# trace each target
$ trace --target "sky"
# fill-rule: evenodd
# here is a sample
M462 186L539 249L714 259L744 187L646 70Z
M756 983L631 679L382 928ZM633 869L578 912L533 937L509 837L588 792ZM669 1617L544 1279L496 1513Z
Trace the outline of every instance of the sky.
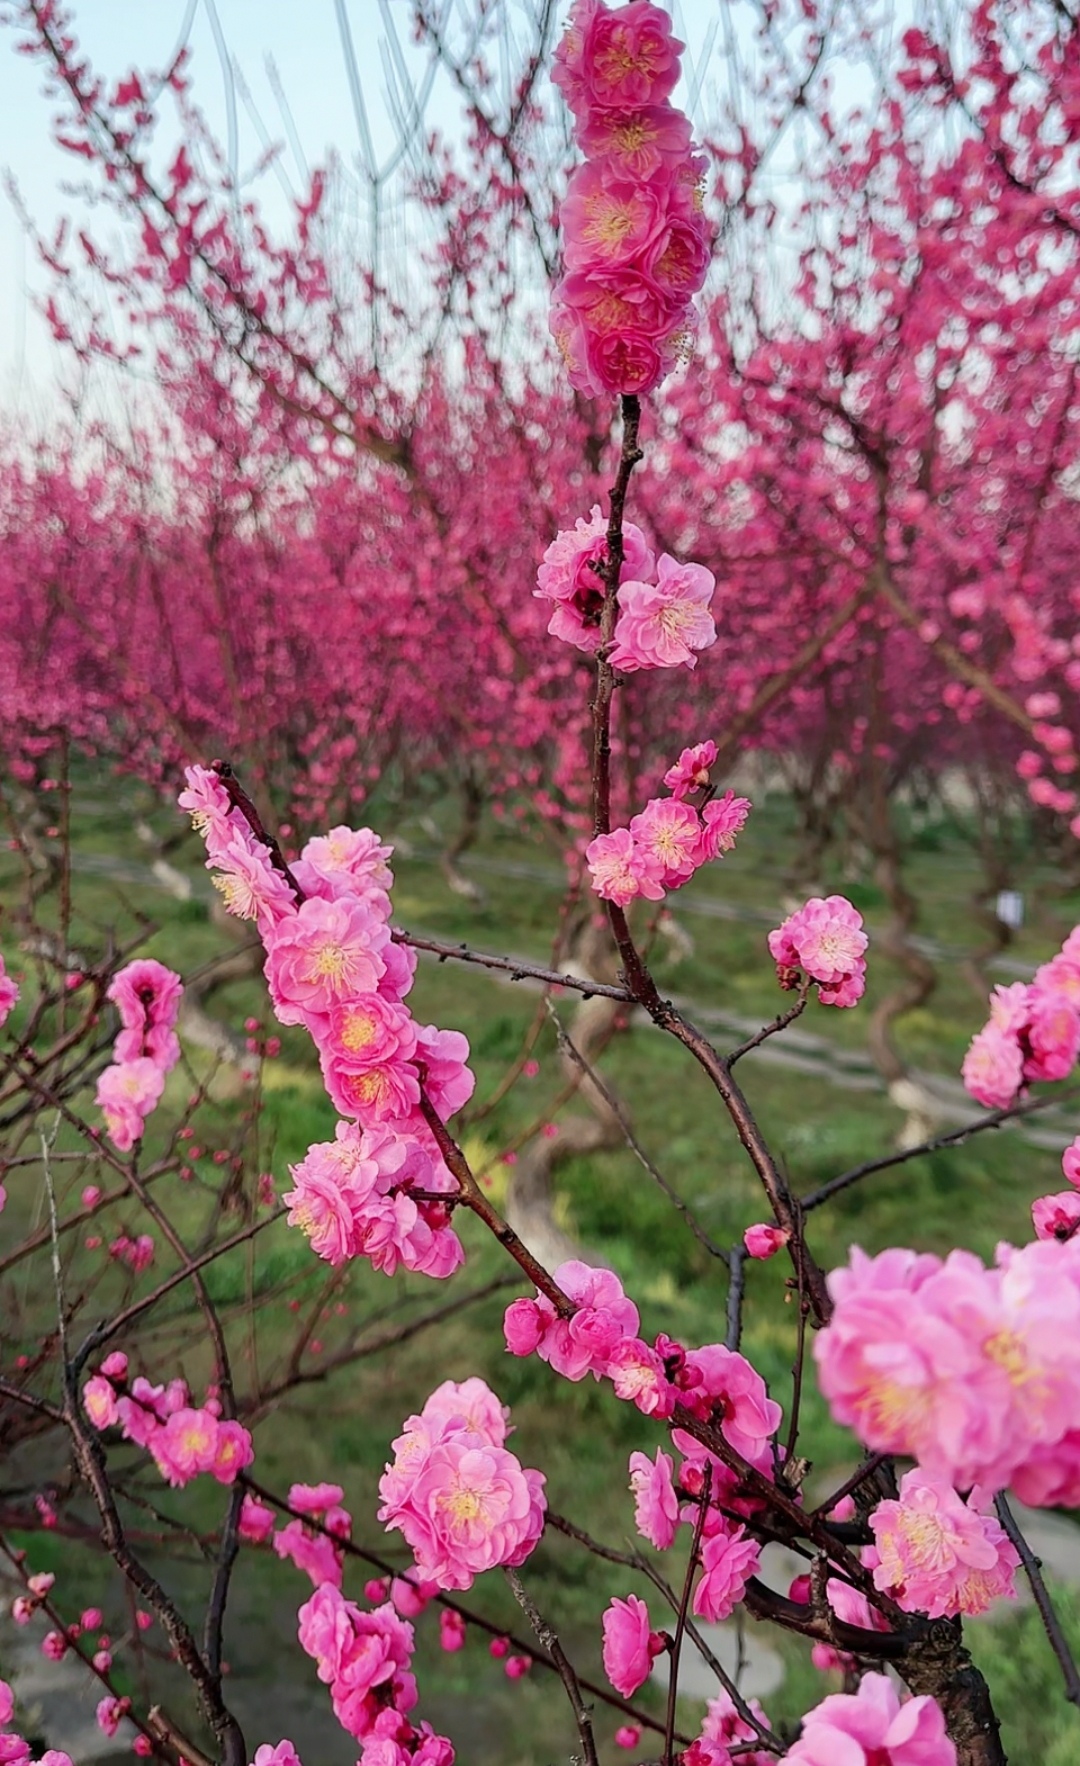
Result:
M385 66L391 31L400 38L401 52L419 69L408 35L409 0L70 0L76 37L98 71L115 82L134 68L157 70L166 65L182 33L188 31L194 94L222 141L229 137L229 98L234 100L240 170L251 169L267 139L285 144L278 168L262 178L258 189L273 222L287 215L286 190L302 191L305 168L321 163L333 147L349 162L363 151L340 34L343 27L351 33L363 86L366 117L376 159L392 151L395 138ZM55 403L65 361L32 303L48 282L11 200L0 191L0 416L40 420ZM51 104L44 95L41 66L16 53L17 33L0 29L0 169L14 179L26 208L47 235L63 214L86 217L85 201L70 188L79 182L81 162L54 146L50 138ZM721 0L670 0L677 25L695 58L709 46ZM447 129L455 127L456 108L450 93L435 87L427 114L430 122ZM99 208L92 224L106 239L117 231L116 222ZM504 0L514 14L520 0ZM230 62L239 78L228 77Z

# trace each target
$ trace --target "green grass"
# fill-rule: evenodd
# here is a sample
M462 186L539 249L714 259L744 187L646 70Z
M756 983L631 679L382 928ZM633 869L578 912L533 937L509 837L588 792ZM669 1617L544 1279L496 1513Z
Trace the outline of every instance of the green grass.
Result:
M379 1356L299 1387L257 1433L258 1473L270 1486L340 1476L360 1540L405 1562L376 1523L377 1485L391 1438L439 1380L480 1371L513 1409L516 1451L546 1472L551 1505L618 1547L633 1529L625 1460L635 1446L652 1450L664 1434L589 1380L571 1387L538 1362L509 1359L501 1347L502 1293ZM1056 1159L1009 1132L870 1178L812 1217L812 1248L826 1267L845 1258L852 1240L873 1251L893 1242L942 1251L959 1242L988 1257L999 1239L1028 1236L1031 1198L1060 1184ZM448 1298L448 1290L414 1277L388 1282L364 1267L350 1270L331 1294L301 1237L280 1225L210 1267L207 1286L226 1319L242 1389L276 1378L301 1318L324 1309L302 1367L313 1375L354 1330L373 1335ZM643 1328L698 1342L723 1337L726 1279L627 1149L570 1163L559 1172L560 1218L585 1251L613 1266L642 1306ZM718 1244L729 1245L765 1210L756 1178L705 1077L676 1043L637 1025L604 1052L603 1073L630 1109L639 1140ZM190 973L228 947L225 933L211 921L206 878L194 840L173 861L192 876L199 894L182 904L137 877L120 883L87 866L101 856L147 862L130 829L136 809L164 831L172 817L129 780L82 782L73 804L74 945L93 953L151 921L145 950ZM723 919L673 908L696 946L692 958L675 961L659 946L655 967L663 989L764 1022L781 1004L763 938L778 921L785 884L776 860L790 831L790 806L773 797L754 816L736 854L697 879L685 897L740 908L756 919ZM473 872L485 891L478 905L451 893L428 854L433 841L413 817L398 817L413 854L397 860L396 921L448 939L547 960L563 887L551 846L517 827L485 825ZM549 1026L535 1044L541 1071L485 1110L532 1022L538 997L471 966L421 962L411 1002L418 1017L468 1032L478 1085L463 1135L500 1190L509 1176L500 1154L553 1112L562 1079ZM477 1638L461 1656L443 1656L433 1618L418 1625L421 1711L460 1737L460 1757L481 1766L541 1766L568 1758L574 1740L561 1690L538 1675L512 1687ZM284 1188L289 1164L334 1124L306 1038L288 1030L279 1060L268 1064L258 1120L243 1121L251 1102L233 1089L214 1090L199 1115L194 1181L165 1177L158 1194L185 1241L196 1243L225 1175L212 1153L240 1146ZM747 1062L742 1080L775 1152L800 1193L891 1146L902 1117L875 1092L832 1089L820 1077ZM276 1682L309 1685L292 1637L302 1578L263 1554L243 1553L228 1646L240 1687L261 1685L273 1710ZM528 1565L527 1584L585 1672L599 1678L598 1615L607 1596L631 1586L628 1575L550 1533ZM1080 1756L1080 1726L1034 1660L1044 1648L1024 1613L1012 1631L978 1628L1014 1729L1041 1722L1039 1747L1013 1757L1063 1764ZM909 869L928 932L946 946L967 949L976 872L963 830L945 824L915 841ZM955 963L942 963L936 994L898 1033L908 1059L952 1075L986 1008ZM744 1349L787 1407L796 1335L780 1260L749 1268ZM196 1385L209 1369L205 1332L188 1294L178 1289L143 1353L163 1376L181 1366ZM1049 955L1080 913L1080 896L1053 895L1051 877L1030 854L1025 877L1033 912L1012 953L1033 963ZM42 1259L3 1283L6 1345L32 1354L49 1316ZM851 1051L861 1048L867 1012L896 978L887 960L872 953L868 1005L847 1013L810 1006L798 1026ZM851 1464L852 1440L832 1424L811 1380L803 1396L801 1447L822 1474ZM822 1689L798 1642L781 1641L789 1676L769 1709L790 1720ZM221 1494L200 1484L176 1498L150 1477L140 1486L163 1511L211 1529L217 1522ZM0 948L18 969L20 865L9 852L0 855ZM324 1766L356 1757L325 1719L325 1696L311 1675L305 1721ZM5 1243L43 1215L39 1177L10 1175ZM149 1138L148 1161L209 1059L190 1049ZM449 1292L490 1280L504 1268L494 1244L467 1220L468 1268ZM268 1014L261 983L237 983L210 1007L232 1024ZM95 1278L83 1316L101 1317L134 1290L119 1270ZM469 1597L499 1623L523 1625L500 1578L491 1576ZM859 899L872 930L885 916L874 884L829 873L821 882ZM209 1572L188 1554L170 1569L194 1612ZM66 1547L66 1586L97 1596L91 1557ZM91 1167L57 1164L61 1212L71 1207ZM142 1230L128 1203L115 1203L100 1231ZM534 883L487 865L542 866L548 875ZM606 1762L616 1720L609 1712L598 1719ZM84 1256L73 1238L68 1280L76 1283ZM56 1542L34 1538L35 1565ZM57 1151L76 1151L77 1138L63 1130ZM51 896L40 907L43 924L56 914ZM153 1279L171 1267L163 1250Z

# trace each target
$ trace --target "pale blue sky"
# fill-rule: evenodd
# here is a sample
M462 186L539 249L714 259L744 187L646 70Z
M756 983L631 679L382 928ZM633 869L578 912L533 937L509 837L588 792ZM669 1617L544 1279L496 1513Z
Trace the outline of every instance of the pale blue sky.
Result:
M237 160L242 172L251 169L260 152L260 135L288 144L279 169L262 177L258 190L272 221L286 217L285 189L302 189L302 165L316 165L335 147L348 162L358 153L360 138L340 36L342 16L351 30L363 83L376 158L391 150L396 135L388 108L384 60L387 18L397 25L415 76L421 65L408 41L409 0L71 0L77 37L100 74L115 81L134 67L155 70L166 64L191 11L190 70L197 99L223 142L229 136L228 82L222 56L233 58L243 85L236 93ZM14 175L30 213L47 233L64 212L80 221L87 213L80 198L62 187L80 181L82 162L52 146L41 68L14 52L15 32L0 30L0 167ZM8 199L0 192L0 417L14 414L39 421L55 407L55 386L63 360L29 298L47 282ZM706 82L725 77L717 33L722 8L746 20L749 14L727 0L668 0L678 29L688 42L691 68L714 46ZM433 125L453 129L457 110L450 90L435 85L426 114ZM286 123L267 61L273 60L292 114ZM100 208L92 220L97 235L107 238L117 223ZM519 17L523 0L503 0L509 17ZM560 27L570 0L562 0L558 10ZM468 0L444 0L451 8Z

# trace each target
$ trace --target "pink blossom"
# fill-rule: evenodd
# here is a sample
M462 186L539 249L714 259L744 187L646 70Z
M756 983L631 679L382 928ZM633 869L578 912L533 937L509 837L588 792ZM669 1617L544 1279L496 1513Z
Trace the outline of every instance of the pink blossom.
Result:
M284 876L272 865L266 848L253 839L245 825L232 828L227 840L206 863L218 870L211 880L221 894L227 910L238 918L255 920L261 935L266 938L274 928L295 915L296 903L294 893Z
M627 1598L615 1597L603 1614L603 1665L608 1679L619 1693L629 1699L648 1678L653 1660L666 1646L666 1639L651 1629L647 1605L637 1596L631 1593Z
M341 1587L343 1556L339 1547L325 1533L307 1529L299 1519L292 1519L273 1536L273 1550L282 1559L288 1558L296 1568L308 1575L315 1589L325 1586Z
M123 1027L116 1040L114 1055L117 1062L135 1061L145 1054L167 1071L178 1061L180 1050L174 1031L183 991L179 976L155 959L137 959L116 972L106 995L117 1006Z
M469 1438L441 1440L424 1455L403 1499L384 1503L378 1514L388 1527L399 1529L412 1549L421 1575L436 1581L444 1588L468 1588L477 1573L510 1560L528 1535L534 1507L533 1493L515 1456L502 1448L471 1445Z
M340 1485L323 1482L317 1485L294 1483L288 1491L288 1507L304 1515L320 1517L342 1503L344 1492Z
M661 882L658 863L639 848L629 828L618 828L611 833L596 836L586 848L585 854L594 893L623 907L639 895L649 900L661 900L665 892Z
M773 1225L759 1223L748 1227L744 1233L744 1245L749 1256L761 1260L771 1258L790 1240L790 1233Z
M695 864L699 866L714 860L732 850L752 807L748 799L735 796L729 789L722 797L706 803L701 811L702 827L698 846L695 855Z
M987 1109L1004 1109L1012 1104L1021 1088L1023 1077L1023 1057L1018 1041L991 1021L973 1039L965 1056L962 1068L963 1083L968 1092Z
M679 1518L679 1506L672 1478L673 1460L663 1449L657 1449L655 1463L642 1452L633 1452L629 1459L630 1486L635 1498L635 1524L639 1533L659 1550L666 1550L674 1540Z
M275 1529L275 1512L250 1494L245 1494L241 1507L238 1528L240 1538L250 1544L263 1544Z
M688 117L668 105L644 104L637 107L592 110L582 121L577 132L578 141L585 154L592 159L602 158L610 163L620 178L640 182L647 181L665 168L676 166L690 150L691 128Z
M1061 1163L1064 1175L1069 1183L1080 1189L1080 1135L1063 1151Z
M440 1588L436 1582L422 1578L405 1576L392 1578L389 1594L393 1606L402 1617L411 1619L423 1613L438 1593Z
M712 1344L687 1352L685 1372L697 1381L685 1395L691 1406L705 1417L717 1413L720 1430L731 1446L752 1464L758 1464L769 1458L769 1442L779 1426L782 1415L781 1407L769 1397L764 1380L742 1355L719 1344ZM682 1451L699 1452L698 1445L686 1437L691 1444L689 1448L683 1447L681 1439L676 1442Z
M50 1660L57 1661L61 1660L66 1653L68 1648L67 1640L62 1632L52 1630L47 1633L43 1639L40 1647L43 1654Z
M833 1694L805 1715L799 1739L783 1758L781 1766L856 1766L956 1766L956 1750L946 1734L944 1716L936 1700L925 1695L902 1702L887 1676L874 1673L865 1675L856 1694Z
M429 1024L417 1029L416 1059L424 1065L426 1094L439 1116L445 1121L462 1108L471 1096L475 1085L475 1077L467 1065L469 1054L468 1040L461 1032L441 1029Z
M283 1740L275 1745L263 1744L255 1752L252 1766L301 1766L300 1759L291 1741Z
M542 1326L534 1344L538 1353L557 1372L575 1382L591 1372L596 1379L606 1372L611 1354L624 1338L635 1337L640 1323L637 1308L625 1295L618 1277L613 1272L592 1267L574 1258L557 1267L553 1279L578 1309L569 1320L559 1318L550 1300L538 1295L534 1301L513 1302L503 1323L509 1349L516 1354L529 1353L537 1322Z
M636 1724L624 1724L616 1728L614 1735L614 1741L617 1746L628 1749L633 1749L637 1747L641 1738L641 1728Z
M116 1147L121 1151L129 1150L142 1135L144 1118L155 1108L163 1093L165 1076L160 1065L148 1057L141 1057L135 1060L115 1064L105 1069L99 1077L96 1093L96 1102L103 1112L107 1130Z
M335 1006L359 995L376 992L386 966L382 953L390 941L387 926L356 898L347 897L332 901L310 898L266 935L266 971L277 1016L285 1024L300 1023L309 1013L330 1013Z
M98 1726L106 1737L112 1738L116 1735L120 1724L127 1711L126 1701L107 1695L97 1705L95 1714Z
M1075 1064L1080 1043L1080 1014L1071 1000L1060 992L1046 990L1033 984L1030 990L1030 1010L1026 1033L1029 1052L1024 1064L1024 1078L1033 1081L1056 1081L1066 1078Z
M673 798L651 800L642 812L632 818L629 827L637 855L643 856L646 863L657 871L664 889L674 888L689 878L696 867L700 833L700 822L695 809Z
M119 1415L115 1393L111 1383L100 1375L95 1375L86 1381L82 1390L82 1404L86 1415L95 1428L100 1430L115 1424Z
M612 167L588 161L573 172L560 213L564 242L564 260L568 271L619 268L639 259L646 249L662 237L668 210L665 190L618 177Z
M462 1382L447 1380L434 1390L425 1403L419 1420L437 1439L449 1434L467 1434L477 1442L499 1447L505 1443L508 1431L508 1410L481 1378L473 1376Z
M710 1530L702 1543L702 1574L694 1591L693 1609L699 1616L714 1622L728 1618L742 1597L748 1580L757 1573L760 1563L760 1546L746 1536L744 1528L717 1516L715 1527L710 1515Z
M171 1485L182 1486L198 1473L210 1471L214 1465L218 1449L219 1422L209 1411L185 1406L170 1415L164 1427L155 1435L150 1448L161 1473Z
M843 1006L854 1005L863 992L865 968L863 957L868 942L861 917L851 903L838 894L824 898L814 897L767 937L769 948L781 972L800 970L819 983L819 997L823 1003Z
M1071 1238L1080 1226L1080 1197L1074 1189L1037 1199L1032 1205L1032 1219L1038 1239L1055 1239L1062 1242Z
M682 750L678 760L664 775L663 781L677 800L708 786L710 779L710 769L716 759L717 751L715 742L708 740Z
M113 1351L101 1363L100 1373L111 1380L125 1380L127 1376L129 1363L126 1353L119 1351Z
M662 1360L655 1350L638 1338L626 1337L612 1350L604 1369L612 1381L617 1396L634 1403L644 1415L670 1416L677 1395L667 1378Z
M6 1681L0 1680L0 1725L5 1725L11 1722L14 1711L14 1697L11 1687Z
M650 0L636 0L614 12L605 7L575 6L553 77L575 109L584 103L589 110L663 103L677 83L682 44L673 37L669 16Z
M708 610L715 588L715 577L702 565L680 563L665 553L657 562L657 582L653 584L632 580L622 584L618 592L620 612L615 629L615 646L611 654L612 667L625 671L655 667L696 666L696 652L711 646L716 636L715 625Z
M371 829L356 830L339 825L324 835L309 839L292 871L305 895L320 895L330 899L345 895L359 896L366 905L383 918L389 918L388 892L393 884L393 874L387 862L394 849L382 843Z
M918 1466L902 1477L898 1500L880 1502L869 1518L879 1559L873 1570L874 1586L891 1594L905 1611L921 1611L931 1618L982 1613L1000 1596L1015 1597L1014 1581L1020 1558L997 1521L978 1510L972 1497L966 1504L944 1480L930 1478Z
M452 1610L443 1610L440 1614L440 1646L446 1653L455 1653L464 1648L466 1641L466 1624L460 1614Z
M193 828L205 842L210 860L214 862L228 844L238 820L231 808L229 793L217 775L208 769L198 766L185 768L186 789L179 794L177 801L179 807L190 814Z
M597 566L602 567L608 559L607 520L595 504L588 522L579 517L573 529L561 531L547 549L537 573L537 596L556 603L548 630L588 653L596 649L600 640L600 624L605 586ZM623 522L623 559L619 581L632 577L648 578L654 569L654 558L639 527L630 522Z
M219 1421L215 1457L209 1469L213 1477L220 1483L226 1485L233 1483L240 1471L253 1462L254 1452L250 1432L236 1420Z

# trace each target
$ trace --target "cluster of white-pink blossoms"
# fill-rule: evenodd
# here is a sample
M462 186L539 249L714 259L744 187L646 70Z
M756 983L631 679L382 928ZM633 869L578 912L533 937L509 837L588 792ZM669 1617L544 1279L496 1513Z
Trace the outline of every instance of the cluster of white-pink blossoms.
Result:
M509 1429L506 1410L482 1380L474 1377L460 1384L447 1380L431 1395L420 1414L407 1419L402 1435L393 1442L395 1457L379 1482L383 1503L378 1516L389 1528L399 1530L412 1550L419 1577L445 1589L468 1589L476 1575L497 1565L517 1567L531 1554L543 1530L546 1507L543 1473L524 1467L504 1445Z
M29 1742L15 1731L7 1729L14 1719L15 1701L11 1685L0 1679L0 1760L7 1766L30 1766L31 1761L36 1761L36 1766L73 1766L70 1756L62 1751L50 1749L36 1755Z
M118 1150L127 1151L142 1137L144 1122L160 1101L167 1076L180 1057L180 1045L175 1030L183 989L179 976L155 959L136 959L116 973L106 995L117 1006L122 1027L114 1043L114 1059L98 1079L96 1101L104 1115L107 1132Z
M98 1431L117 1426L125 1439L149 1450L162 1476L173 1486L183 1486L199 1473L208 1473L223 1484L229 1485L254 1458L251 1435L241 1423L221 1418L221 1404L216 1392L209 1392L201 1406L193 1405L186 1381L177 1378L164 1385L155 1385L140 1375L129 1380L128 1357L122 1352L113 1352L84 1384L81 1396L83 1411Z
M1074 929L1053 958L1038 968L1032 982L995 987L990 998L990 1019L972 1040L963 1064L963 1081L970 1094L989 1109L1008 1108L1030 1082L1064 1080L1075 1066L1080 1048L1080 928Z
M464 1257L442 1196L457 1191L422 1109L422 1101L444 1121L468 1100L474 1084L464 1035L417 1024L404 1001L414 981L415 955L390 935L390 851L371 830L340 827L308 841L288 875L275 864L216 772L196 766L187 770L187 787L179 799L206 841L209 865L230 911L256 922L266 949L265 971L275 1015L284 1025L304 1025L317 1047L326 1090L342 1118L333 1141L314 1145L292 1171L295 1188L286 1195L291 1223L301 1226L318 1254L335 1265L362 1254L390 1274L399 1266L444 1278Z
M609 660L621 672L696 665L697 653L715 643L716 628L709 610L715 589L715 576L702 565L679 562L665 553L657 561L640 528L628 521L622 524L623 558L617 590L617 614ZM600 648L605 585L602 573L608 562L607 522L597 504L588 522L579 517L574 529L562 530L548 547L537 573L537 597L554 603L547 631L590 655Z
M636 898L659 900L688 881L698 868L732 850L752 805L729 790L719 799L710 794L710 769L718 754L714 742L707 741L685 749L663 778L672 795L650 800L643 811L631 819L629 824L593 838L585 853L593 890L600 897L623 907ZM686 800L693 795L701 807Z

